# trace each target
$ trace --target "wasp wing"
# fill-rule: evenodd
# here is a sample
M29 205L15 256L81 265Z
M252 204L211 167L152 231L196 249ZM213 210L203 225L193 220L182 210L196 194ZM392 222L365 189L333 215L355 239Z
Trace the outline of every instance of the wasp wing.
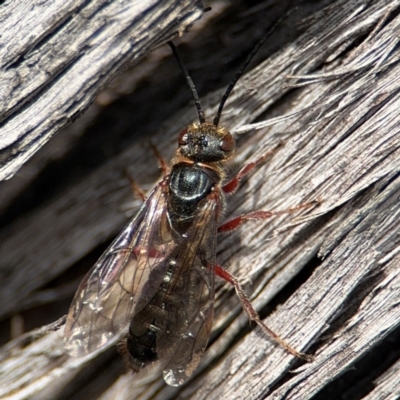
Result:
M214 302L214 271L216 248L217 225L219 206L219 196L214 193L204 200L197 212L195 219L186 233L186 237L174 251L171 256L175 259L177 272L173 281L169 285L171 293L167 298L166 309L171 311L167 313L164 322L165 326L157 342L157 354L163 365L164 380L171 386L179 386L189 379L201 360L207 345L212 325Z
M124 229L105 252L87 275L79 287L73 300L67 319L64 337L66 350L73 356L81 356L89 353L104 345L119 332L127 326L132 316L147 304L157 290L163 278L167 264L163 262L175 246L167 214L167 192L165 180L156 186L138 213ZM152 283L147 280L152 271Z

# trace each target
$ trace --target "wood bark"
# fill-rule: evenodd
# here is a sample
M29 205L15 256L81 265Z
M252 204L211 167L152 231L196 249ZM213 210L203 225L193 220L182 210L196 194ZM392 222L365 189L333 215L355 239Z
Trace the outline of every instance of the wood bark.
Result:
M399 68L400 0L296 2L298 9L274 31L236 87L227 103L220 123L238 134L237 168L275 148L273 154L242 185L239 191L228 200L226 217L257 209L280 210L318 199L316 207L262 222L253 220L231 234L219 237L217 260L239 278L265 322L293 346L316 357L310 364L295 359L249 324L231 287L217 280L213 332L201 365L187 384L177 389L166 386L157 367L136 376L125 370L114 346L85 358L69 359L63 349L62 330L44 335L33 331L4 345L0 354L0 397L14 399L205 399L376 399L400 397L400 275L399 271L400 119ZM139 206L139 201L132 201L127 172L147 190L160 175L148 142L149 138L166 158L172 156L180 129L197 117L193 104L184 105L191 96L165 45L148 54L141 64L119 75L80 119L59 133L21 168L17 175L2 184L1 198L0 267L1 340L9 341L8 330L22 320L27 331L53 321L65 314L77 283ZM2 139L10 141L2 149L14 148L2 158L6 178L10 176L69 119L84 110L114 73L186 28L202 13L198 2L155 3L151 9L139 11L137 18L122 12L142 2L89 2L62 2L64 6L35 13L35 7L9 12L12 2L2 4L2 21L13 21L25 39L19 42L20 52L2 50L2 76L24 76L19 87L13 77L4 87ZM231 77L256 41L294 3L263 1L253 3L218 3L182 37L181 51L200 93L207 118L211 118ZM33 56L40 60L55 58L48 68L34 67L24 74L20 71L33 65ZM90 6L99 12L80 12ZM9 31L10 43L18 42ZM86 38L79 47L76 37ZM40 35L33 34L33 29L43 29Z

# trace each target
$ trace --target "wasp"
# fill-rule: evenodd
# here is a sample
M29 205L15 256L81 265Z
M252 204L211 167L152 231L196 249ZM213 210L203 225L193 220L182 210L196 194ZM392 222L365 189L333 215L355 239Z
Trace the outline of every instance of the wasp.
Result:
M236 190L242 178L264 161L265 156L245 166L229 180L227 172L235 150L235 137L225 128L218 124L225 102L238 79L264 41L260 41L249 55L224 94L213 122L206 122L195 87L173 44L169 43L194 97L200 120L182 130L178 139L178 148L172 162L172 167L150 193L139 211L105 252L86 276L77 291L67 317L65 332L65 346L70 355L79 356L87 354L101 347L122 331L127 329L127 336L118 347L135 372L157 361L161 362L164 379L170 386L179 386L186 382L196 369L206 349L212 325L214 298L214 277L218 275L233 285L244 309L250 319L255 322L271 337L295 356L303 358L308 357L292 348L262 322L242 288L238 280L216 262L216 239L219 232L232 231L249 219L266 219L277 214L292 212L309 204L278 212L257 211L242 215L220 225L221 216L225 207L225 197Z

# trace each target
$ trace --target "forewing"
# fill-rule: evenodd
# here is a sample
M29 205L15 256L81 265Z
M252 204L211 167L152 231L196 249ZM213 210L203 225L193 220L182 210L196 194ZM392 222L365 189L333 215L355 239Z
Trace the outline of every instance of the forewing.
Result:
M157 343L157 353L163 365L164 380L171 386L181 386L192 374L199 364L206 348L212 325L214 302L214 273L218 211L219 207L219 197L214 196L210 199L206 199L187 233L187 237L175 251L176 262L178 271L176 275L177 282L173 282L171 287L176 286L165 307L175 311L166 315L166 328Z
M73 356L80 356L91 352L106 344L109 340L126 327L133 315L139 311L152 298L165 274L165 265L163 261L175 247L167 215L166 192L164 180L152 192L138 213L105 252L87 275L79 287L71 305L67 319L64 337L67 351ZM153 271L152 282L148 282L149 274Z

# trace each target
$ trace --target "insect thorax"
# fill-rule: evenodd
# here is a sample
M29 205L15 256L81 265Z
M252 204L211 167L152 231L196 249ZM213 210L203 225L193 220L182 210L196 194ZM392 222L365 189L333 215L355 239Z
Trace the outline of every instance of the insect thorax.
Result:
M179 216L179 219L190 219L195 215L199 202L210 194L214 186L218 183L220 179L216 172L210 169L200 166L184 163L180 163L173 166L170 176L169 183L169 203L170 211L173 216Z

